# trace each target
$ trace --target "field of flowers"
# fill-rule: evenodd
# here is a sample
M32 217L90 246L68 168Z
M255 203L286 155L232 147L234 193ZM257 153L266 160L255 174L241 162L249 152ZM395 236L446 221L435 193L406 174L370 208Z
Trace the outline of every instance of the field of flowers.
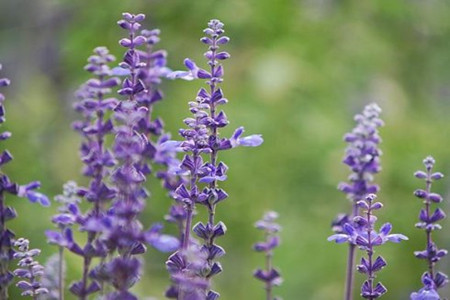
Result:
M129 1L7 0L0 2L0 144L0 299L76 299L277 299L444 299L450 297L447 276L450 264L446 255L450 245L449 203L450 135L449 113L450 49L450 4L440 1L343 1L329 0Z

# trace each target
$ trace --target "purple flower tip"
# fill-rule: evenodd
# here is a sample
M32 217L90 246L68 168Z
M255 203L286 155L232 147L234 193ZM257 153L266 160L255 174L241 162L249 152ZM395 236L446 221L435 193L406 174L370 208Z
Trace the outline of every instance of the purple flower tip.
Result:
M413 292L410 296L410 299L413 300L437 300L441 299L439 295L435 289L429 289L423 288L417 292Z

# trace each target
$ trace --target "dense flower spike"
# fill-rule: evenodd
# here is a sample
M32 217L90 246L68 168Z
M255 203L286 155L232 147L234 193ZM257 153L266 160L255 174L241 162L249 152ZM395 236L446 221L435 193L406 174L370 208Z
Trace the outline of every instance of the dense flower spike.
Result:
M41 285L40 279L44 274L44 267L34 260L34 257L38 256L42 252L38 249L29 249L29 241L20 237L18 240L14 242L14 245L17 249L15 254L14 252L14 258L19 260L18 264L19 268L14 271L14 276L23 279L16 284L22 291L21 296L30 296L37 300L39 295L43 295L48 293L48 290Z
M8 295L8 287L11 283L14 277L13 273L9 269L9 264L16 252L13 248L15 234L6 226L6 222L17 217L17 213L13 207L7 206L5 201L6 194L10 194L28 198L31 203L38 203L44 206L50 205L48 198L44 195L35 191L40 186L40 182L32 182L26 185L20 186L16 183L12 182L8 176L3 171L1 167L13 159L12 156L8 150L4 150L0 155L0 258L0 299L7 299ZM0 124L5 123L5 112L4 103L5 99L4 95L0 92ZM6 131L1 133L0 134L0 141L3 141L11 137L11 133ZM0 87L9 86L10 82L7 78L0 78ZM0 64L0 70L3 68Z
M265 241L254 244L254 250L258 252L264 252L266 259L266 266L264 270L258 268L254 273L255 278L265 282L266 298L268 300L273 300L279 298L274 298L272 294L272 290L273 286L277 286L281 284L282 280L281 276L278 270L274 268L272 262L273 254L273 250L280 245L280 240L278 234L281 229L280 225L275 222L278 217L278 213L271 211L265 214L262 219L255 223L255 227L260 230L264 231L265 235Z
M145 17L142 13L137 15L123 13L123 19L117 23L128 32L128 38L121 39L119 43L127 49L123 61L119 64L121 72L126 75L118 94L127 97L114 108L114 117L118 125L114 127L115 137L113 148L113 156L119 163L110 177L116 189L112 206L105 218L93 226L93 230L101 230L103 235L101 240L106 244L107 252L113 258L94 270L91 275L96 280L108 283L114 287L115 291L108 293L105 299L138 299L128 290L140 279L141 267L141 261L135 256L146 251L146 243L151 245L162 251L173 251L178 248L178 240L168 236L160 234L161 226L156 224L148 230L144 231L138 218L145 205L145 200L150 193L142 186L146 180L146 176L151 170L147 160L155 155L156 149L149 140L148 134L159 134L162 128L161 121L150 121L151 104L157 101L162 97L160 92L156 89L150 89L152 84L158 83L166 57L140 52L136 48L147 43L153 43L157 40L153 33L148 37L137 34ZM149 66L145 60L157 66ZM159 58L159 62L154 61Z
M345 223L343 227L343 232L330 236L327 240L339 243L347 242L358 247L362 250L366 252L368 258L362 257L361 261L357 268L360 273L366 274L367 279L363 284L361 290L361 296L366 299L372 300L381 297L388 290L380 283L374 284L375 274L387 265L383 257L379 256L375 259L374 256L374 247L379 246L389 241L397 243L403 240L407 240L407 237L401 234L391 234L392 226L390 223L385 223L378 232L373 228L377 219L373 212L382 208L383 205L379 202L373 202L376 198L376 194L369 194L365 199L357 202L358 207L365 212L364 216L355 216L352 223Z
M70 250L72 246L74 250L78 246L74 244L69 245L65 239L63 238L65 233L71 232L73 224L77 223L79 212L78 204L82 201L78 195L78 187L76 183L72 181L70 181L63 185L63 194L55 197L55 201L59 203L60 205L58 209L59 213L52 218L52 222L58 227L59 232L55 232L50 230L46 232L49 244L55 244L59 246L57 269L55 265L54 270L58 270L53 274L47 274L48 278L57 278L57 298L60 300L64 299L64 274L63 270L64 262L64 250L66 247ZM54 294L56 289L52 288L50 294Z
M343 162L348 166L352 173L349 177L349 183L340 183L338 187L342 192L346 193L353 204L352 218L358 215L358 207L356 203L364 198L368 193L376 193L379 189L377 185L372 183L374 174L378 173L381 169L379 159L381 152L378 148L381 139L378 133L378 128L384 124L379 117L381 110L377 104L373 103L366 106L361 114L355 115L356 126L352 131L344 136L344 139L348 144Z
M378 148L381 139L378 133L378 128L383 125L383 121L379 117L381 110L377 104L373 103L366 106L361 114L357 114L354 118L357 124L353 130L345 135L344 139L348 144L343 162L350 168L351 172L349 178L349 182L343 182L339 184L338 189L346 193L348 198L352 203L352 209L351 214L339 214L332 223L332 228L335 233L342 233L344 224L355 217L359 215L359 208L357 202L363 199L368 193L376 193L379 189L377 185L373 183L373 175L377 173L381 170L379 159L381 152ZM350 243L348 254L346 275L345 300L351 300L353 296L354 267L355 261L355 246Z
M197 275L204 278L208 281L215 275L222 271L222 266L215 260L226 253L224 249L215 244L215 239L225 234L226 228L224 223L215 221L215 212L217 204L229 197L224 190L218 187L218 182L226 180L228 167L222 162L218 161L218 152L239 146L259 146L263 141L260 135L241 137L244 130L241 126L235 132L231 138L220 138L218 129L227 126L229 122L225 113L218 107L228 102L219 86L223 79L224 70L221 61L228 59L230 55L224 51L219 51L220 45L228 44L229 38L224 35L223 23L217 20L211 20L204 31L205 36L200 40L208 46L208 51L204 54L208 61L209 70L199 68L190 58L183 61L188 71L176 71L170 74L168 78L181 78L186 80L201 79L207 79L208 91L202 87L198 92L196 100L189 103L190 112L193 116L184 120L188 128L180 130L180 135L185 139L180 146L186 154L181 164L180 173L190 177L189 183L181 184L175 192L175 197L178 202L183 204L186 210L186 229L184 234L182 251L173 255L187 259L182 253L190 250L192 240L190 234L193 215L196 204L204 205L208 211L209 217L207 223L199 222L193 226L193 231L198 237L203 240L202 251L206 253L207 266L205 271ZM213 300L220 296L217 292L207 289L203 299ZM169 268L173 278L177 278L186 272L180 269ZM187 299L185 294L177 295L179 299ZM209 160L205 161L204 156L209 156Z
M113 109L117 106L118 102L115 98L108 97L114 87L120 83L119 79L112 76L112 72L108 65L116 59L105 47L96 47L84 68L95 76L88 80L80 89L77 94L79 100L74 107L84 118L73 123L73 127L83 138L80 149L80 156L84 165L83 174L91 179L87 188L79 187L73 182L67 183L64 187L64 194L57 197L56 201L61 202L60 213L51 220L60 228L58 232L48 230L47 235L50 243L59 245L61 261L64 257L62 248L66 248L78 255L83 257L83 270L81 280L71 284L70 291L81 299L85 299L91 294L100 290L100 284L94 280L89 283L89 275L93 258L98 257L106 257L107 253L105 244L100 241L99 229L111 201L115 197L116 191L108 182L111 169L116 163L113 153L105 145L106 138L113 133L114 127L112 120L108 117ZM85 245L81 246L72 238L72 224L77 224L79 229L87 233L87 240ZM92 207L83 215L78 206L80 201L79 196L91 203ZM63 283L61 278L60 284L61 296L62 298Z
M436 193L431 192L432 183L444 177L443 173L433 171L435 160L430 155L423 160L426 171L419 171L415 172L414 177L425 180L426 186L425 190L419 189L414 192L415 196L423 201L425 208L421 209L419 216L420 222L416 223L416 227L425 230L426 236L426 249L422 251L415 251L414 254L417 258L427 260L428 264L428 270L423 274L422 278L423 288L417 292L411 294L411 300L430 299L441 299L437 290L448 283L448 277L445 273L435 271L435 264L448 253L446 249L438 249L432 238L432 231L442 229L438 222L442 220L447 216L440 208L436 208L434 212L431 211L431 205L434 203L439 203L443 201L442 196Z
M161 179L164 187L169 191L169 195L173 198L175 189L182 183L185 183L184 177L176 174L180 162L176 157L176 153L180 151L178 143L170 140L171 134L164 132L164 121L159 117L155 118L152 114L154 109L154 104L163 99L163 94L159 87L163 78L164 78L172 71L166 66L167 60L167 52L164 50L155 50L155 47L160 40L160 30L156 29L150 30L143 29L140 34L146 39L145 46L145 50L136 50L143 65L138 70L137 78L141 80L145 88L143 92L138 94L136 99L139 105L144 108L144 112L145 116L138 121L138 128L139 132L145 135L148 140L141 165L141 169L144 174L149 174L152 170L152 164L164 166L156 172L156 176ZM177 214L176 212L181 210L180 205L176 203L171 208L167 220L176 224L180 233L180 240L184 231L185 214Z

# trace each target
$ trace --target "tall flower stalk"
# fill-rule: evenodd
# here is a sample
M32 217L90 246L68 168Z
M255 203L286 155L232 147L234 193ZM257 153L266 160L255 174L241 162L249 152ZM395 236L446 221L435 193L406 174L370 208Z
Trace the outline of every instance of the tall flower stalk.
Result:
M44 206L50 205L48 198L44 195L34 190L40 187L40 183L36 181L30 183L22 186L11 181L9 177L2 168L6 163L10 162L13 158L11 154L7 149L0 153L0 258L0 299L8 299L8 288L14 279L14 275L10 270L10 262L15 258L16 250L14 249L15 235L13 231L7 226L7 222L18 217L14 208L6 204L6 195L9 194L28 198L31 203L38 203ZM0 91L0 125L6 121L5 116L4 96ZM11 137L11 132L5 131L0 133L0 141L4 141ZM7 87L11 82L6 78L0 78L0 87ZM0 64L0 70L3 68Z
M78 204L82 201L78 194L78 187L76 183L72 181L70 181L63 185L63 194L56 196L55 201L59 203L60 207L58 208L59 214L57 214L52 218L52 222L59 228L60 235L59 233L57 236L61 242L64 235L77 221ZM55 293L53 285L50 290L51 290L52 296L60 300L64 300L64 288L65 284L64 279L64 252L66 247L61 244L58 244L58 252L57 257L58 261L57 266L57 273L50 275L44 276L45 282L53 284L54 278L57 278L57 296L54 295ZM55 271L56 269L52 260L49 260L51 271ZM45 233L50 236L53 234L49 231ZM52 238L48 240L52 243Z
M189 183L180 185L176 191L176 199L185 206L186 218L185 232L181 250L170 257L168 263L168 268L176 282L181 283L196 279L193 277L203 278L206 286L202 299L213 300L219 298L219 294L211 289L211 278L222 271L222 265L216 260L225 254L225 250L215 243L216 238L225 234L227 228L223 222L216 222L215 217L217 205L228 197L227 193L217 184L228 179L226 174L228 167L218 159L218 152L240 146L259 146L263 140L259 134L241 138L243 127L238 128L231 138L220 138L219 129L228 125L228 120L225 114L219 107L228 102L219 86L223 80L224 71L221 61L228 59L230 55L225 51L219 51L219 47L228 43L230 39L224 35L223 23L218 20L211 20L204 31L205 36L200 40L209 47L205 54L209 68L208 70L200 68L190 58L183 61L188 71L176 71L171 74L170 78L181 78L186 80L199 79L205 80L209 90L202 88L198 91L195 101L189 103L190 111L193 116L183 121L189 128L180 130L180 135L185 139L180 146L186 154L183 159L181 165L182 173L189 176ZM191 236L191 229L202 240L199 251L195 251L198 260L203 254L205 260L205 265L200 272L187 270L190 266L188 253L193 253L190 249L191 245L195 248L194 240ZM208 218L206 222L198 222L192 227L194 213L196 204L202 205L207 208ZM178 284L179 293L172 293L171 296L180 299L188 299L187 292L181 289L182 285ZM179 274L190 274L185 276Z
M144 108L145 115L138 123L139 132L143 133L149 141L145 149L146 159L142 163L145 171L148 173L154 172L153 168L159 165L156 172L156 176L161 180L164 188L168 190L170 198L173 198L175 189L181 184L185 182L185 177L176 175L180 162L176 155L179 150L179 143L171 140L171 134L164 131L164 121L159 117L155 117L153 113L154 105L164 99L164 95L159 86L163 80L171 71L167 66L167 51L160 49L155 49L160 40L160 29L147 30L143 29L140 34L147 39L143 46L144 50L136 50L143 65L138 71L138 77L144 85L145 90L137 95L137 101L140 106ZM178 227L180 242L184 233L185 215L179 203L174 203L171 208L166 220L174 224Z
M379 126L383 126L383 122L379 117L381 110L378 105L373 103L366 106L361 114L357 114L354 118L357 124L353 130L345 135L344 139L348 144L343 162L352 170L347 182L343 182L339 184L338 189L345 193L352 204L351 214L340 214L333 223L333 230L337 233L341 233L343 225L348 222L352 222L353 218L360 215L360 209L357 203L370 193L376 193L379 189L377 185L373 183L374 175L381 170L379 158L382 152L377 147L381 140L378 131ZM349 243L346 273L345 294L345 299L349 300L353 299L354 274L355 256L355 244Z
M59 227L60 231L46 231L50 243L60 245L60 259L62 260L64 247L83 258L82 278L78 281L71 284L70 291L80 299L86 299L90 295L101 290L101 284L96 280L89 276L92 269L92 262L94 258L104 258L107 254L106 245L99 239L102 220L109 208L109 204L116 194L115 190L108 182L111 169L116 163L113 153L105 145L106 137L112 133L114 128L112 120L108 117L113 109L118 103L116 99L107 97L113 88L119 84L118 78L112 77L112 73L108 65L116 59L105 47L94 48L94 54L89 57L85 70L91 73L95 76L88 80L81 88L78 93L79 102L75 104L75 109L82 114L83 118L73 124L74 129L79 132L83 139L80 149L80 156L84 165L83 174L91 179L87 188L77 187L75 183L66 183L64 194L56 199L63 204L60 208L60 213L51 220ZM73 240L72 224L77 224L79 229L87 233L87 241L83 247ZM80 196L93 205L84 215L79 208L79 200L76 196ZM60 299L63 299L63 282L60 278ZM62 270L62 262L59 269Z
M381 282L375 283L376 273L386 266L387 264L382 256L374 257L375 247L379 246L389 241L397 243L403 240L407 240L407 237L401 234L391 234L392 226L389 222L382 225L379 231L375 231L375 224L378 218L374 215L374 211L381 209L383 206L381 202L373 202L376 198L376 194L369 194L364 200L360 200L356 204L359 208L363 210L363 214L353 218L353 223L345 223L343 226L343 232L330 236L327 240L339 243L349 243L358 247L366 253L366 257L362 257L359 265L357 265L357 270L361 273L366 275L366 279L361 288L361 296L366 299L373 300L378 298L385 294L387 290Z
M24 296L29 296L33 298L33 300L38 300L40 295L45 295L49 293L48 289L42 286L41 282L41 278L44 274L44 267L37 262L35 259L36 256L40 255L41 251L40 249L29 249L29 240L22 238L18 238L14 243L15 248L16 246L16 251L14 255L14 258L19 260L18 264L19 268L14 271L15 276L22 279L15 285L22 290L21 295Z
M424 206L419 215L419 221L416 225L416 227L424 230L426 235L426 249L422 251L415 251L414 254L417 258L426 260L428 265L428 270L422 276L423 287L418 292L414 292L410 295L412 300L437 300L441 299L437 291L448 283L448 279L447 275L441 272L437 272L435 265L440 259L447 255L447 250L438 248L433 240L432 235L433 231L443 228L437 223L447 217L442 209L436 208L433 213L431 207L433 203L440 204L443 200L442 196L431 191L432 183L444 177L442 173L432 171L436 161L430 155L423 160L426 171L416 171L414 177L425 180L425 189L419 189L414 192L416 197L423 200Z
M281 229L280 225L275 222L278 217L278 213L271 211L265 214L262 219L256 222L255 227L260 230L264 231L265 235L265 241L256 243L253 248L256 252L264 252L266 261L265 269L257 269L254 273L254 277L264 282L265 284L266 300L276 300L280 298L274 298L272 290L274 286L279 286L282 282L281 276L278 270L273 267L273 250L280 245L280 240L278 234Z
M137 47L144 45L147 41L146 37L138 33L145 16L141 14L134 15L129 13L123 13L123 19L118 22L119 26L128 31L128 37L118 41L126 50L123 61L119 65L121 69L125 71L126 76L118 93L127 98L114 107L114 117L117 124L114 128L116 133L112 152L119 163L110 177L116 189L114 200L107 217L102 223L103 233L102 239L106 245L110 258L103 266L96 271L94 276L107 282L116 289L106 295L106 299L137 299L129 290L141 277L141 261L138 256L146 251L146 242L162 251L172 251L178 247L178 241L172 237L160 235L161 227L158 223L148 230L144 230L139 218L149 194L144 185L147 176L151 170L147 160L152 158L154 154L153 147L148 138L148 133L154 126L149 119L149 104L155 101L154 94L149 93L143 80L149 77L140 78L145 71L147 66L142 59L142 53L138 52ZM146 129L142 130L143 122Z

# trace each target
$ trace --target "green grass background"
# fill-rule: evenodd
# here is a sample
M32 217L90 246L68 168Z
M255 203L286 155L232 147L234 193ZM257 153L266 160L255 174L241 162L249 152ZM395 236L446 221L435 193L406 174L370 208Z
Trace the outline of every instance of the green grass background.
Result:
M13 138L2 144L16 157L5 169L18 182L40 179L43 191L51 197L60 193L62 184L71 178L84 185L88 181L80 175L81 164L78 157L79 137L69 127L77 117L72 110L73 92L89 75L82 69L93 48L100 45L107 46L120 58L123 52L116 42L125 34L116 24L122 11L147 14L146 26L162 30L160 46L169 52L169 67L180 70L184 57L190 57L201 63L205 47L198 41L208 20L216 17L224 22L231 41L227 49L233 57L225 63L224 93L230 101L225 108L231 124L222 134L229 135L236 126L245 125L248 133L262 133L266 142L258 149L243 148L224 153L220 158L230 166L229 179L223 186L231 197L218 208L218 218L227 224L229 233L218 241L228 252L222 260L224 272L215 279L215 287L225 299L265 299L262 285L251 277L252 271L264 262L261 255L252 252L250 246L262 236L252 226L265 210L274 209L280 213L280 222L283 226L282 245L275 253L275 264L280 267L285 281L275 292L287 300L342 299L346 246L328 243L326 239L330 232L329 223L337 213L349 209L349 203L336 188L338 182L346 179L348 171L341 162L345 145L341 137L354 126L352 118L365 104L375 101L382 107L386 126L382 128L383 171L375 178L382 188L378 198L386 205L379 215L380 222L391 221L395 232L405 233L411 239L401 244L388 244L376 250L390 263L378 276L390 291L383 299L408 299L410 292L420 287L420 276L426 268L425 263L414 258L412 252L424 248L425 234L414 227L421 204L411 193L423 183L411 176L426 155L433 154L437 161L437 170L450 174L450 0L382 0L372 1L350 0L197 0L193 1L171 0L0 0L0 61L5 65L2 74L12 78L12 86L5 90L8 121L4 127L13 132ZM42 261L57 250L47 245L42 231L53 226L49 220L57 206L45 209L11 197L7 201L17 209L20 217L9 224L18 235L28 237L34 246L43 248ZM157 105L156 113L164 118L167 129L176 134L188 112L186 103L194 98L200 82L165 81L163 85L165 100ZM164 264L167 255L150 250L146 256L145 275L135 289L142 299L152 296L161 299L168 280ZM170 204L155 178L148 182L153 194L141 219L145 226L162 219ZM443 221L444 230L434 235L439 246L450 249L450 223ZM449 211L450 179L444 178L434 189L444 195L443 209ZM69 281L80 277L80 260L74 256L68 256ZM449 259L443 259L438 268L449 273ZM19 299L16 289L11 288L11 299ZM450 297L450 289L444 288L441 296ZM362 275L357 275L357 284L362 283Z

